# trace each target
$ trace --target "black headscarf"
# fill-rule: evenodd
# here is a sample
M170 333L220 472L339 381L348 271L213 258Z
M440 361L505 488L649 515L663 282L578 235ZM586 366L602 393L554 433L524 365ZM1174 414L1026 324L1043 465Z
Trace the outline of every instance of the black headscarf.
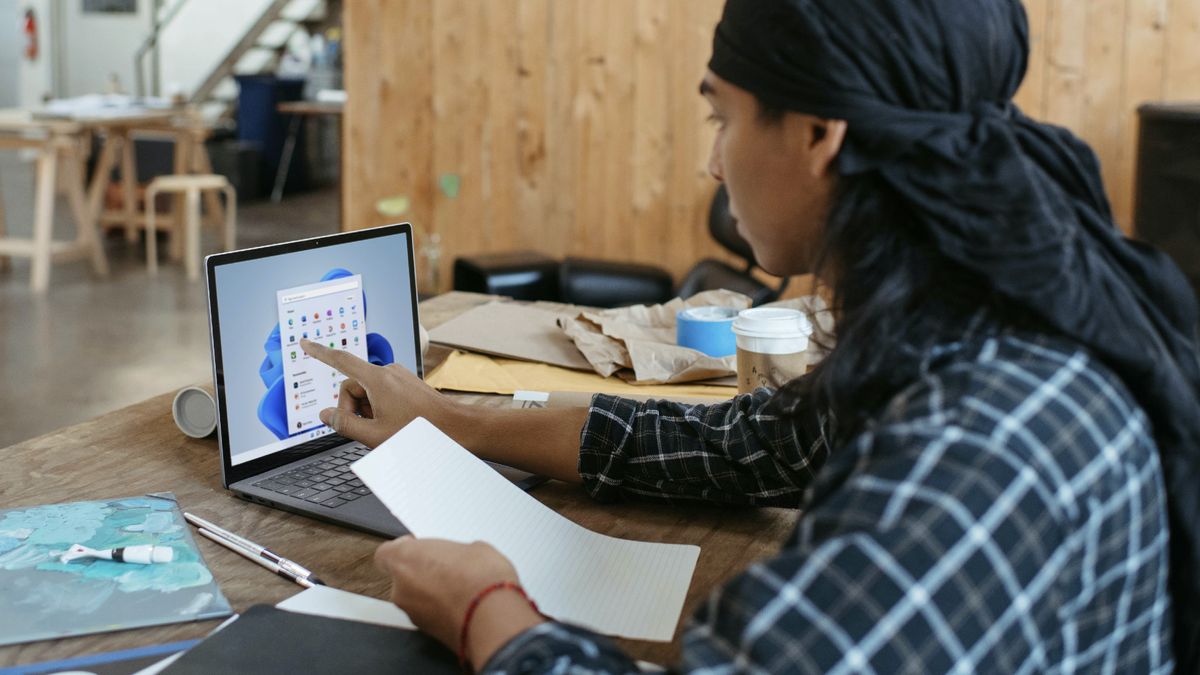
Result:
M771 106L849 122L847 136L836 165L841 176L874 171L909 204L941 254L985 278L998 293L1038 315L1052 327L1089 349L1118 374L1151 419L1164 470L1171 541L1171 573L1177 666L1182 672L1200 672L1200 356L1197 349L1197 301L1182 273L1162 253L1123 236L1113 222L1094 153L1068 130L1032 121L1010 101L1025 75L1028 59L1028 24L1020 0L728 0L715 36L710 70Z

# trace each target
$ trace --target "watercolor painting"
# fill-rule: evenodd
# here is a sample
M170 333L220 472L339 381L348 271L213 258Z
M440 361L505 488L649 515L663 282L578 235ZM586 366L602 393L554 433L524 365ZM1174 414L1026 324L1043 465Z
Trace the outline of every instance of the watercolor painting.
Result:
M168 623L217 618L230 615L232 611L200 555L172 494L161 493L107 501L90 501L0 510L0 645L4 645ZM76 543L98 551L151 546L170 548L169 562L147 564L90 558L59 561L63 554Z

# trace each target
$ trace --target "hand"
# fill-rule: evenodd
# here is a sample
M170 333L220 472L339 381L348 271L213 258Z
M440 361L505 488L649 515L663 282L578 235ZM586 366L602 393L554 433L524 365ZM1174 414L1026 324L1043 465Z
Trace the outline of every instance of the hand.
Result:
M426 417L439 426L445 422L444 416L456 406L401 365L375 366L346 351L331 349L307 340L301 340L301 348L309 355L348 376L340 385L337 408L326 408L319 413L321 421L339 434L373 447L377 446L418 416Z
M407 613L417 626L457 652L464 618L469 605L480 591L497 582L519 582L517 574L511 563L491 545L481 542L465 544L435 539L416 539L410 535L380 545L375 554L375 565L392 578L392 601ZM469 630L466 652L468 658L477 668L485 663L498 648L524 630L544 620L517 592L502 588L487 595L476 608Z

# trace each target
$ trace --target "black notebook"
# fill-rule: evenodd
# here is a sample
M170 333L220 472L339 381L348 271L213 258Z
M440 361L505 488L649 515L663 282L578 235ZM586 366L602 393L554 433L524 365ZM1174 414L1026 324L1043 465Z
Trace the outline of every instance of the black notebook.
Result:
M452 652L432 638L420 632L291 612L264 605L255 605L235 621L195 646L163 672L172 674L251 673L266 675L276 673L459 673L457 662Z

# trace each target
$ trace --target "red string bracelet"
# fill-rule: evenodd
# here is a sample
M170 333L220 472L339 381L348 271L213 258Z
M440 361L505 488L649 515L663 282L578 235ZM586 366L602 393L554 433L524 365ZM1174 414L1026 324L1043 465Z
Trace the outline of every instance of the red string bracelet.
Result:
M466 653L469 627L474 614L478 606L487 596L496 591L506 589L515 591L528 603L535 613L541 614L535 602L529 598L526 592L519 583L508 581L494 583L480 590L471 600L465 612L460 634L460 642L458 654L460 667L467 673L473 672Z

